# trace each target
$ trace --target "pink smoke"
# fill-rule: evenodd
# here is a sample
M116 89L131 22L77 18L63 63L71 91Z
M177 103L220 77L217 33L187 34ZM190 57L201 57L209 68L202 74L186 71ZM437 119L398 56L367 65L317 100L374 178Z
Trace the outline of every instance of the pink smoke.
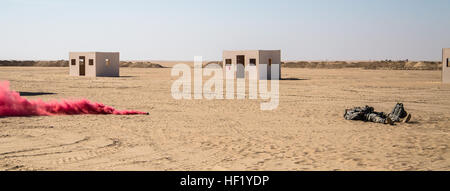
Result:
M0 84L0 116L39 116L62 115L69 115L92 114L104 114L127 115L149 114L145 112L124 110L117 110L112 107L99 103L94 103L88 100L84 99L76 101L74 100L69 100L53 101L45 102L39 99L37 100L28 100L25 98L21 97L19 93L10 90L8 81L2 81Z

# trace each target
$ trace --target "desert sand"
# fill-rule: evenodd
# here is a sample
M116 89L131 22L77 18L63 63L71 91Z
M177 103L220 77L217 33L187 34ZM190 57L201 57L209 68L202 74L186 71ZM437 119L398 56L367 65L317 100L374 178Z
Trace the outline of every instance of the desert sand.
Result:
M280 80L280 103L278 109L264 112L259 109L261 100L176 100L172 98L170 90L174 77L170 77L171 68L121 68L121 78L111 78L69 77L67 68L59 67L0 67L0 79L10 81L12 90L24 92L35 92L26 98L49 100L64 98L85 98L121 109L133 109L151 112L149 116L85 115L69 116L15 117L0 117L0 170L450 170L450 84L441 84L439 71L367 70L359 69L316 69L282 68L282 77L289 80ZM397 102L403 102L406 108L413 116L411 123L392 126L358 121L347 121L343 119L344 109L368 104L380 111L390 112Z

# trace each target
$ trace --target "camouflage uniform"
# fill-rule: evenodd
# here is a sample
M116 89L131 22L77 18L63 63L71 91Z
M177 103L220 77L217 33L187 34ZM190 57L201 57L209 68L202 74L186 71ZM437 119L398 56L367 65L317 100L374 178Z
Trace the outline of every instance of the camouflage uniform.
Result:
M367 121L379 123L386 123L386 119L387 117L385 113L381 112L380 113L378 112L374 112L366 114L365 115L365 121Z
M386 121L386 116L384 113L374 112L374 108L366 105L365 107L356 107L352 109L347 109L344 115L344 118L348 120L356 120L369 121L379 123L385 123Z
M386 123L386 121L388 117L393 120L392 121L396 122L400 122L402 118L406 117L407 114L403 107L403 103L398 103L394 108L392 112L388 114L387 114L383 112L375 112L373 107L368 106L362 107L356 107L352 109L349 109L345 110L344 118L348 120L358 120L374 122L379 123Z

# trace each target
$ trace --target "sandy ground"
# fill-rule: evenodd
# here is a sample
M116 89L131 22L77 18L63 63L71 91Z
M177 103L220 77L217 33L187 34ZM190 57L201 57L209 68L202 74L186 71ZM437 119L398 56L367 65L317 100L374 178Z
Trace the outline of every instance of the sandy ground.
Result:
M0 67L0 79L11 81L12 88L16 91L54 93L49 95L27 96L31 99L85 98L123 109L136 109L150 112L150 116L129 116L97 115L37 117L0 117L0 170L450 170L450 85L440 84L440 71L399 71L344 69L282 69L282 77L301 79L280 81L280 105L276 111L263 111L259 109L261 100L173 100L170 90L174 78L170 76L170 68L158 69L121 68L121 78L110 78L68 77L68 68ZM368 104L374 106L377 110L389 112L398 100L413 114L412 123L392 126L379 124L344 120L342 116L345 108Z

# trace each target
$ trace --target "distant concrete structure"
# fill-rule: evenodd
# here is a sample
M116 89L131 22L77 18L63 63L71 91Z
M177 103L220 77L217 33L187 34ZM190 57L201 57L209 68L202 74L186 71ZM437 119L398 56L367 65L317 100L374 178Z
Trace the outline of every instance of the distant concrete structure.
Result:
M69 52L69 64L70 76L84 76L95 77L99 76L108 77L119 77L119 65L120 59L119 52Z
M445 83L450 83L450 65L449 61L450 57L450 48L445 48L444 47L443 52L442 67L443 65L442 72L442 82Z
M241 51L223 51L223 65L224 71L230 70L234 67L236 69L235 74L235 78L245 78L245 68L250 67L255 67L257 72L257 79L264 80L271 80L271 66L274 64L278 65L278 74L277 78L280 79L281 75L281 50L243 50ZM236 67L239 65L244 67Z

